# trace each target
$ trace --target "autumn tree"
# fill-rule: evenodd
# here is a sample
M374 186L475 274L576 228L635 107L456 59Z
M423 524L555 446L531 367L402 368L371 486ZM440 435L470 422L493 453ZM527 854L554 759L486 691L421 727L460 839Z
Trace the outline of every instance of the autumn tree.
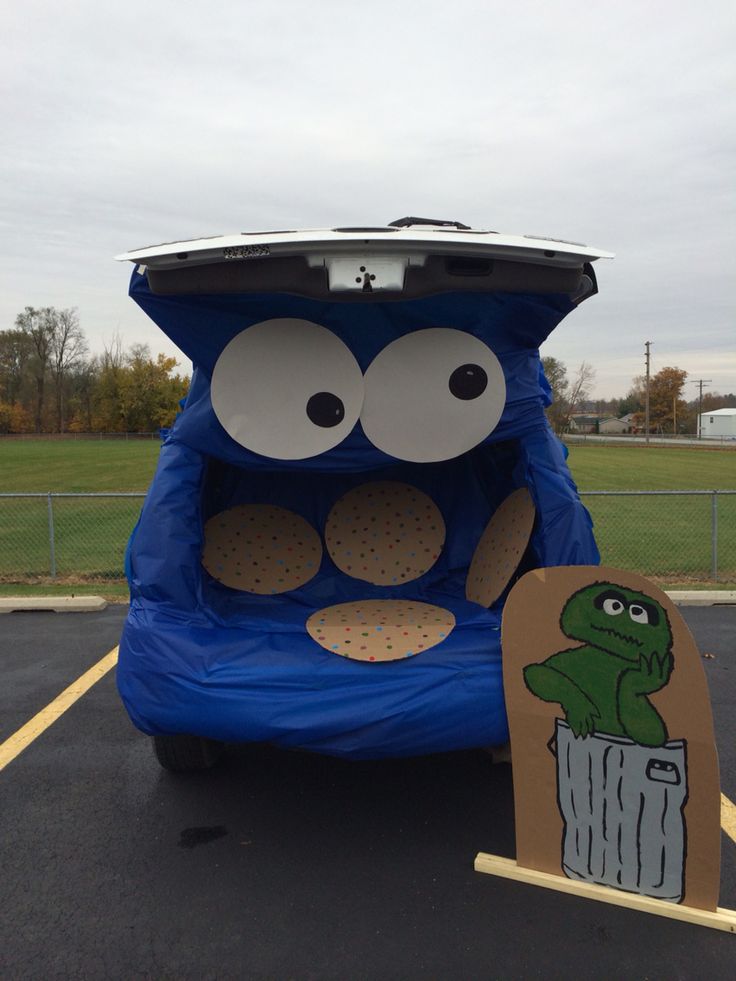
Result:
M180 400L187 392L188 380L173 372L177 364L175 359L159 354L154 361L147 345L134 345L121 361L119 346L106 350L102 360L96 391L93 425L97 431L149 432L172 423Z
M682 396L682 392L688 372L676 367L664 367L649 379L649 416L650 432L673 433L679 431L687 416L688 406ZM645 425L645 411L643 407L636 415L637 426ZM645 405L645 394L646 380L638 377L634 382L635 386L639 384L643 385L642 398L642 405Z
M153 431L172 422L189 381L175 372L176 360L162 356L152 357L148 347L137 345L126 351L120 337L116 334L101 356L89 357L85 335L80 325L76 309L60 310L51 307L41 308L27 307L16 319L16 328L0 332L0 433L60 431L87 432Z

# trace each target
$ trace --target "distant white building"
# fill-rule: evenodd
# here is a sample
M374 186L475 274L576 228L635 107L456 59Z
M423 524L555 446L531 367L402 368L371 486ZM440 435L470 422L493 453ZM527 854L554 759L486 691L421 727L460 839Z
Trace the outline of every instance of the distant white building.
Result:
M615 417L600 418L598 426L599 433L604 434L620 434L628 432L629 427L627 423L624 419L619 419Z
M722 408L701 414L700 419L700 431L702 437L723 437L736 439L736 408Z

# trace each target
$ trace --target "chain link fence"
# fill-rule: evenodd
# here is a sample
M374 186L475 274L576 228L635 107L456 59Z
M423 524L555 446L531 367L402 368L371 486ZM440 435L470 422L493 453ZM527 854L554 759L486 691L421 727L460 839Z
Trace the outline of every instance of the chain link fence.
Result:
M593 518L603 563L633 571L663 582L736 582L736 491L699 491L610 491L580 492ZM39 582L102 583L122 580L125 548L145 497L143 493L1 493L0 498L0 582L25 583Z
M593 519L595 534L603 563L636 572L661 582L719 582L736 583L736 490L710 490L676 491L613 491L581 492L581 496Z
M121 581L124 577L124 553L130 533L137 520L145 495L141 493L4 493L0 494L0 582L64 581L72 583Z

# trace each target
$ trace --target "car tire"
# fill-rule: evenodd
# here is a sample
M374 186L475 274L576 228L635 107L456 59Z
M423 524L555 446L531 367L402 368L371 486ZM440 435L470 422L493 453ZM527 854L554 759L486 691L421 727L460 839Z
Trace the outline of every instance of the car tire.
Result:
M168 771L180 773L205 770L211 768L218 760L224 748L224 744L218 741L204 737L182 734L153 736L153 746L156 757L160 765Z

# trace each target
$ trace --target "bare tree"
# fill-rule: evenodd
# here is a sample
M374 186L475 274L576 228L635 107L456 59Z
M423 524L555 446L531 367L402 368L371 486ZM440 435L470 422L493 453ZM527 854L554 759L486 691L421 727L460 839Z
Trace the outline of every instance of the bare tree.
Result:
M547 417L555 433L560 434L564 431L568 416L567 405L567 394L569 386L565 364L554 357L547 356L542 359L543 370L551 390L552 401L546 411Z
M73 308L62 310L47 307L48 326L50 338L50 368L55 384L56 406L56 426L59 433L64 432L64 405L65 385L68 374L80 364L86 356L88 349L85 336L79 324L77 310Z
M16 327L25 333L29 339L32 353L31 362L31 369L35 384L36 392L34 418L35 431L40 434L43 423L43 413L45 397L45 388L51 354L51 340L48 314L51 308L44 308L38 309L27 306L23 312L16 317Z
M105 344L101 361L101 365L103 369L115 372L119 371L124 366L127 357L124 348L121 336L118 331L114 331L109 344Z
M589 399L592 386L595 379L595 369L588 363L583 360L569 385L566 400L567 404L564 428L569 428L571 417L582 404Z

